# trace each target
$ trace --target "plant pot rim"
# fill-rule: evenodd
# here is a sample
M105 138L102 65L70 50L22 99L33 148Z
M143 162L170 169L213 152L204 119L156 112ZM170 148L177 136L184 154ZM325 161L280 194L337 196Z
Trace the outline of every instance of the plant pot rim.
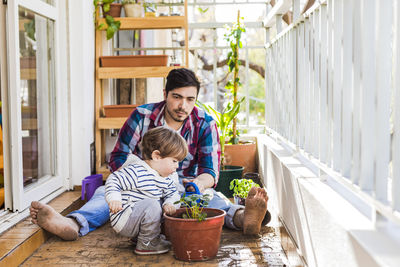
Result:
M220 171L229 172L241 170L244 170L244 167L243 166L229 165L224 165L224 168L228 168L226 169L220 169Z
M226 143L225 146L232 146L241 145L239 146L246 145L255 145L256 143L257 142L250 140L246 140L248 141L239 141L239 143L237 144L230 144Z
M226 213L225 211L221 209L209 208L204 208L203 211L205 212L210 211L214 211L220 213L220 214L215 216L204 218L206 219L200 222L196 219L188 219L175 217L168 215L165 213L162 215L166 216L164 217L172 221L184 222L188 222L203 223L203 222L218 218L223 217L227 214ZM182 211L186 210L186 208L180 208L176 210L176 213Z
M117 109L122 108L132 108L140 106L137 104L118 104L116 105L105 105L102 107L106 108L109 108L113 109L113 108Z

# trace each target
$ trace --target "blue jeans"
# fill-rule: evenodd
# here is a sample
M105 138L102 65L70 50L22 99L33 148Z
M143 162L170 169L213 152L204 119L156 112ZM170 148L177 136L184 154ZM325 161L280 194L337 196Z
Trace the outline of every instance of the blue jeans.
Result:
M105 199L105 186L100 186L95 192L91 199L83 206L78 210L74 211L67 215L67 217L75 219L80 226L79 235L83 236L108 222L110 217L109 212L109 208L107 203ZM235 214L238 209L243 209L244 206L232 204L227 198L222 195L222 197L214 190L214 197L209 203L208 207L213 208L217 208L226 211L225 222L225 226L232 229L239 230L233 223L233 218Z
M97 189L91 199L83 206L78 210L72 212L65 217L74 218L80 226L79 235L83 236L103 225L108 222L110 217L109 212L109 207L105 199L105 186L101 186L97 188Z
M240 205L232 204L228 198L226 198L223 194L213 190L214 195L207 207L212 208L221 209L225 211L226 212L225 221L225 226L231 229L238 230L240 230L240 228L236 227L233 222L233 218L237 210L242 209L244 209L244 206Z

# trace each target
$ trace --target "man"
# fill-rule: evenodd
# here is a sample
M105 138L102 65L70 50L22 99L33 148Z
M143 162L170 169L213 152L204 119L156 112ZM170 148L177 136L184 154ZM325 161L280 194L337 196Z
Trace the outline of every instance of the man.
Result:
M139 142L148 130L161 125L174 129L186 140L189 150L188 156L180 163L177 171L181 181L184 185L189 181L193 182L199 187L200 191L214 187L218 181L220 153L219 137L216 122L204 111L194 106L200 89L200 84L193 71L183 68L170 71L164 91L164 101L157 103L146 104L139 107L131 114L120 131L114 150L112 151L109 165L113 172L130 163L132 153L141 157ZM104 187L99 187L92 198L80 209L69 214L65 218L56 212L49 206L36 201L32 202L30 207L32 221L50 232L66 240L75 240L78 236L82 236L104 224L109 220L109 210L104 195ZM255 234L259 233L261 225L269 221L271 215L267 211L267 195L264 189L252 188L246 201L246 206L234 205L215 194L208 207L224 209L227 213L224 224L231 229L243 230L244 234Z

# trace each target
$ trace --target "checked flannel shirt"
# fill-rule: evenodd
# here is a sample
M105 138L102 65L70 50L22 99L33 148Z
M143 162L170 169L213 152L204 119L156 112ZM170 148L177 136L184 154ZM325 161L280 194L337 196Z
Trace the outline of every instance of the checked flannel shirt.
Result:
M177 171L179 176L183 178L194 178L203 173L209 173L215 178L215 185L218 183L220 155L221 154L220 147L218 130L215 120L203 110L195 107L184 123L180 131L181 136L185 139L188 145L188 154L184 160L180 162ZM157 103L152 103L139 106L130 116L120 130L119 137L111 154L109 165L112 171L117 170L126 160L129 154L133 153L141 157L141 152L138 145L144 134L150 129L163 125L165 101Z

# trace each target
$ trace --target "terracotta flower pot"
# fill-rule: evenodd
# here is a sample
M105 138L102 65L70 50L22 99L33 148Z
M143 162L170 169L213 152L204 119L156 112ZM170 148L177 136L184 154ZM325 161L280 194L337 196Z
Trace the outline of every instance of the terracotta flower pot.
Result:
M237 144L233 145L225 144L225 164L229 165L244 166L244 173L249 172L257 172L257 147L255 143L244 143L242 144Z
M109 15L115 18L116 17L120 17L121 13L122 4L118 3L111 3L110 6L110 10L108 12L104 12L104 17L106 17L106 15Z
M166 55L127 55L125 56L104 56L100 57L100 63L101 67L143 67L162 66L167 66L168 56Z
M104 107L103 105L104 111L104 116L107 117L127 117L135 110L138 105L105 105Z
M166 235L170 238L175 256L178 260L187 261L202 261L214 258L218 251L220 243L222 229L226 212L222 210L209 208L204 208L204 210L207 214L207 218L203 221L200 222L194 219L183 219L181 214L185 213L186 208L181 208L172 216L164 214L165 218L165 225Z

